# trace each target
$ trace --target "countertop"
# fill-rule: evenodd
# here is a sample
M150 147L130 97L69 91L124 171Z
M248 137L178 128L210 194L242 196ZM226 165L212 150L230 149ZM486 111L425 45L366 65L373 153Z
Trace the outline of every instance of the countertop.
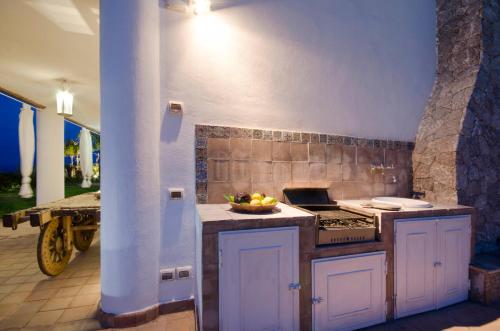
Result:
M404 207L397 211L393 211L370 208L366 208L360 205L368 200L337 200L338 205L343 207L377 216L380 218L382 214L392 214L393 218L423 217L441 214L443 215L450 214L456 215L461 213L466 214L473 214L475 209L471 207L459 205L432 204L433 206L429 208L406 208Z
M200 222L228 221L257 220L261 220L270 219L270 220L312 217L312 214L279 202L274 211L270 213L249 214L236 212L232 210L230 204L198 204L197 209Z

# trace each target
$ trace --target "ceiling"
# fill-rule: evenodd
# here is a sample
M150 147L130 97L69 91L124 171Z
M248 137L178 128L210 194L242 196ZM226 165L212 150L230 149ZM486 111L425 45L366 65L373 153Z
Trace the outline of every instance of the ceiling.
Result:
M70 90L74 95L73 120L97 130L100 129L99 112L99 0L1 0L0 5L0 86L46 106L48 111L55 111L55 93L62 86L61 80L67 80Z

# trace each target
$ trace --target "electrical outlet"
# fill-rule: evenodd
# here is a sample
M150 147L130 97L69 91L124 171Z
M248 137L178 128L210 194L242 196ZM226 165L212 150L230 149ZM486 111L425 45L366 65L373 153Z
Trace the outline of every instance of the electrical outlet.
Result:
M183 111L183 106L184 106L182 102L174 101L169 101L169 108L170 112L175 113L182 113Z
M192 266L185 266L181 267L177 267L176 270L176 278L179 279L187 279L192 278Z
M182 188L170 188L168 189L169 193L169 196L170 200L180 200L183 198L184 194L184 189Z
M175 273L175 268L168 268L160 270L161 280L164 281L171 281L175 280L176 272Z

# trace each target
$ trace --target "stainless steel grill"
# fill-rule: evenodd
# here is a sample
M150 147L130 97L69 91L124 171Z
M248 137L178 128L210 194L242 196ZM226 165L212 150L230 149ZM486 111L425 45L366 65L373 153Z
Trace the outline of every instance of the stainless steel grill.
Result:
M374 218L359 214L343 209L330 200L326 189L320 188L290 188L283 190L285 198L285 202L313 213L316 215L317 241L318 245L347 243L351 242L370 241L375 239L375 229Z

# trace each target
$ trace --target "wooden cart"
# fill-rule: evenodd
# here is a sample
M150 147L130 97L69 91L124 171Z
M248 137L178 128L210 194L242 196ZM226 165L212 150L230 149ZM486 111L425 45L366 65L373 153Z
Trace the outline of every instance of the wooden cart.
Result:
M9 214L3 216L3 226L16 230L19 224L29 221L32 227L40 227L40 233L37 248L37 258L40 269L44 274L51 276L56 276L63 272L69 261L73 250L73 246L80 251L86 251L90 246L94 236L95 231L99 228L100 216L100 201L97 193L86 193L35 207L19 211Z

